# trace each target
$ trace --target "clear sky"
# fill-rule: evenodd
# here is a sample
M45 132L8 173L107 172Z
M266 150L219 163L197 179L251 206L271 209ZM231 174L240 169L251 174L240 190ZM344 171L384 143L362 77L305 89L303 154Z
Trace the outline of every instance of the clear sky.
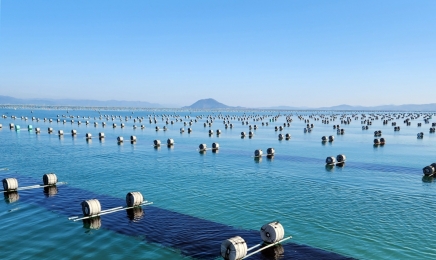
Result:
M293 1L183 0L172 1L120 0L1 0L0 51L0 94L21 98L51 98L139 100L163 104L188 105L201 98L212 98L231 106L262 107L279 105L317 107L343 104L364 105L436 103L436 0L375 0Z

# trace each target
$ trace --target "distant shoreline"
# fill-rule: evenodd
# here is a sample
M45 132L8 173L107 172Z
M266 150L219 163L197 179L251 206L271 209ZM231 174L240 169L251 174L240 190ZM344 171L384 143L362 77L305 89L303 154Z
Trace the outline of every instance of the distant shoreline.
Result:
M383 112L389 112L393 113L398 112L432 112L436 113L436 110L376 110L342 109L305 109L273 109L251 108L237 108L233 107L227 108L195 109L191 108L157 108L135 107L103 107L77 106L37 105L33 105L29 104L27 105L19 104L15 105L11 104L2 104L0 108L4 109L19 110L69 110L73 111L76 110L83 110L106 111L183 111L190 112L213 111L219 112L224 111L228 112L235 111L239 112L244 111L256 111L261 112L259 111L296 112L349 112L360 113Z

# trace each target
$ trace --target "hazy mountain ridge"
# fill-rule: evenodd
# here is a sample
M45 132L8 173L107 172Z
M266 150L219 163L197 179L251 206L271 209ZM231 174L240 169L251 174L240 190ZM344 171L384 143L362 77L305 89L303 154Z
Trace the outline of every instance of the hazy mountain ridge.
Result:
M206 99L201 99L189 106L182 107L182 109L248 109L293 110L321 110L342 111L346 110L363 111L436 111L436 103L426 104L415 104L393 105L367 106L355 106L343 104L337 106L313 108L305 107L282 106L264 107L250 108L229 106L219 102L211 98ZM69 106L98 107L125 107L148 108L162 108L169 107L160 104L141 101L131 101L109 100L105 101L95 100L56 99L21 99L8 96L0 96L0 105L24 105Z
M315 110L372 110L393 111L436 111L436 103L432 103L430 104L415 104L393 105L389 105L371 106L365 107L367 106L359 106L341 105L329 107L322 107Z

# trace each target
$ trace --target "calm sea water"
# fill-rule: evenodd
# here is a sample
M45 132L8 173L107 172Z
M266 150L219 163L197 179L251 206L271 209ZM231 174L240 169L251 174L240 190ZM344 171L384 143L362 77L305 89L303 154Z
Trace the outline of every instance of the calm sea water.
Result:
M279 252L258 255L252 259L293 259L349 257L361 259L436 259L436 229L434 225L436 185L431 179L423 179L422 168L436 161L436 135L428 133L429 126L421 118L412 120L412 126L406 126L401 119L395 120L402 130L395 133L391 124L383 126L381 120L374 121L368 130L361 130L361 119L340 127L345 128L345 135L337 135L332 126L341 122L337 120L325 125L318 121L309 121L315 125L312 133L303 133L305 123L297 118L297 113L307 117L311 112L280 112L284 114L293 113L293 122L280 133L291 133L291 141L279 141L274 126L283 125L285 117L281 116L277 122L269 122L269 126L262 126L260 122L249 122L258 126L254 137L241 139L240 131L249 132L248 126L232 119L233 129L225 129L222 120L217 118L212 127L203 127L206 116L193 125L192 134L178 132L183 123L168 124L168 131L155 131L155 125L148 122L148 115L175 114L167 111L101 111L101 114L141 117L146 117L142 123L127 120L125 128L120 128L121 121L116 118L117 128L112 128L112 121L99 120L97 111L78 110L66 112L61 110L16 110L0 109L0 113L10 117L0 120L3 127L0 131L0 178L16 177L21 186L41 183L42 174L52 172L68 185L59 186L56 194L49 196L40 189L19 192L17 197L0 201L0 251L5 259L56 259L61 258L138 259L219 259L220 244L223 239L239 234L245 238L250 246L260 242L258 231L262 225L270 221L279 220L292 238ZM143 213L131 218L123 211L101 217L101 228L93 229L81 222L71 222L67 217L81 214L80 202L84 199L101 198L103 208L124 205L125 194L130 191L139 191L155 205L145 207ZM325 168L325 157L346 154L348 163L343 167ZM269 147L275 147L276 155L273 159L263 158L257 161L253 156L255 148L265 151ZM214 141L220 144L220 152L199 154L198 144L205 143L210 147ZM90 119L74 118L75 123L55 123L58 114L90 117ZM153 148L153 139L160 139L164 144L169 137L175 140L174 148ZM374 130L382 130L387 145L373 147ZM203 111L199 112L175 112L179 116L216 115L220 112ZM334 143L321 144L322 135L335 135ZM222 129L220 137L208 135L209 129ZM26 129L29 124L42 129L40 135ZM52 118L54 122L32 121L31 117ZM21 131L9 130L9 122L21 126ZM222 115L242 116L244 112L226 112ZM96 138L100 131L106 134L104 142ZM89 131L95 137L88 142L84 137ZM116 143L117 136L123 136L126 141L122 144ZM134 145L128 141L132 134L138 137ZM157 125L162 129L165 124L159 115ZM69 132L75 128L79 134L73 138ZM423 131L424 139L417 139L416 134ZM47 134L47 127L53 127L55 133ZM57 130L64 130L64 137L57 136ZM255 112L254 114L275 114L279 112ZM20 116L28 116L28 121L21 120ZM101 121L108 122L103 129ZM14 121L10 115L18 116Z

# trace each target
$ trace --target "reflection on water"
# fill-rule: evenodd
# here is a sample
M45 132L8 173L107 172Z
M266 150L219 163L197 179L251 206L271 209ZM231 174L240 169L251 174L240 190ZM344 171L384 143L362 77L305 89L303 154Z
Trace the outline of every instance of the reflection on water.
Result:
M254 161L257 163L263 162L262 161L262 157L254 157Z
M7 203L11 203L15 202L19 199L19 195L18 192L14 191L10 192L5 192L4 195L5 200Z
M51 197L57 194L58 193L58 189L56 185L52 186L44 187L43 192L44 193L46 197Z
M430 176L425 176L425 174L422 178L422 182L427 183L432 183L434 180L434 178Z
M126 211L128 218L134 222L136 222L142 219L144 214L143 208L141 207L134 207L136 208L127 209Z
M270 259L283 259L284 253L284 249L282 245L278 244L274 246L273 246L261 251L261 253L265 258ZM265 246L265 245L266 244L262 245Z
M341 162L343 163L337 163L336 166L339 167L344 167L345 166L345 162Z
M99 216L91 218L82 220L83 222L83 227L87 229L98 229L100 228L102 223L101 221L101 217Z
M326 164L325 167L326 171L329 172L333 172L334 170L334 165L330 165Z

